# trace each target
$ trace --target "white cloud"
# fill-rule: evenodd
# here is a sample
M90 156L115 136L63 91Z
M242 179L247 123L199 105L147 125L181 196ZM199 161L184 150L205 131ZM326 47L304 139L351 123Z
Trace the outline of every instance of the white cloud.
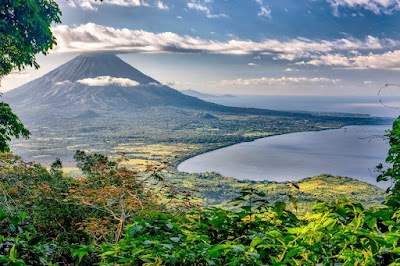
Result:
M297 69L287 68L283 71L288 72L297 72L300 70Z
M296 60L300 58L307 58L320 59L315 57L332 53L345 52L356 54L362 51L380 50L400 46L398 41L387 39L381 39L371 36L363 40L350 37L331 40L313 40L305 38L299 38L286 40L268 39L257 42L249 40L232 39L227 41L208 40L186 35L182 36L171 32L156 33L140 30L132 30L125 28L120 29L99 25L92 23L72 27L65 25L59 25L51 28L58 41L58 45L53 50L60 52L118 51L123 52L145 52L162 53L166 52L173 53L192 53L201 52L223 54L246 54L271 55L277 60Z
M88 78L82 79L77 81L77 83L83 84L89 86L105 86L114 85L124 87L128 87L141 85L138 82L130 79L124 78L119 78L107 76L98 76L100 77L92 78Z
M365 8L363 9L369 10L375 13L375 14L379 14L383 13L388 14L392 13L394 11L400 10L400 0L327 0L328 3L333 7L335 15L339 15L339 8L341 7L358 8Z
M248 63L248 66L257 66L257 64L255 63L250 62L252 63Z
M275 78L261 77L263 78L247 79L240 79L242 78L231 80L225 80L221 81L221 85L236 86L249 86L272 85L282 85L287 84L318 83L330 83L335 84L341 81L340 79L332 79L321 77L312 78L304 77L287 77Z
M90 0L69 0L68 3L70 7L81 7L81 8L86 10L95 11L97 10L97 6L102 5L111 5L127 7L149 6L151 5L144 0L107 0L100 2L102 1ZM160 4L164 7L167 7L160 1L155 2L155 7L159 8L158 3L162 3ZM166 8L162 8L160 9L164 9Z
M55 85L60 86L65 85L73 83L72 82L68 80L66 80L64 81L55 83Z
M260 10L257 15L261 17L264 17L271 18L271 14L272 12L270 8L265 4L264 4L263 0L256 0L256 1L259 5L260 6Z
M156 7L159 9L164 10L169 10L169 8L165 3L161 1L157 1L156 3Z
M261 9L259 13L258 12L258 16L264 17L271 18L271 10L266 6L261 6Z
M321 65L330 66L339 66L348 68L367 69L383 69L400 70L400 50L396 50L390 51L380 54L371 53L364 55L348 56L340 54L330 54L318 56L311 60L310 61L297 63L298 64L306 65L323 66Z
M227 15L222 13L218 14L213 13L210 7L209 6L210 3L212 3L212 0L192 0L186 4L187 8L205 13L205 15L209 18L226 18L229 16Z

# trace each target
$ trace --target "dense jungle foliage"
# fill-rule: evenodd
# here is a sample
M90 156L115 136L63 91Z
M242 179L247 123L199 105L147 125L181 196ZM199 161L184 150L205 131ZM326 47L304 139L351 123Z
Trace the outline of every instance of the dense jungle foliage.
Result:
M299 216L296 197L288 195L286 203L283 199L270 197L265 187L243 187L239 195L231 201L239 207L234 211L220 208L203 206L193 197L194 189L188 190L169 182L165 170L165 165L149 165L143 174L121 166L126 159L122 153L114 161L100 154L87 154L81 151L76 151L75 158L83 175L77 179L63 174L61 161L56 160L49 171L40 165L25 162L20 158L9 153L2 153L0 163L0 261L2 265L400 265L400 222L399 162L400 117L387 135L390 146L387 161L389 168L378 166L381 173L378 180L391 180L393 185L388 189L384 204L373 207L366 207L361 203L342 198L329 202L318 201L313 204L312 212Z

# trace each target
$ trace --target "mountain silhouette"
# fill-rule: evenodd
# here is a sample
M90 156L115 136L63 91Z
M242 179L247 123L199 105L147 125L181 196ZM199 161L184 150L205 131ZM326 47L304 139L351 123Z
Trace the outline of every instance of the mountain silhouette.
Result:
M113 54L103 53L101 54L89 54L81 55L43 76L5 94L5 100L17 108L32 107L38 108L43 107L71 108L100 110L113 108L126 109L159 105L203 107L208 108L214 104L204 102L196 98L187 96L167 86L165 86L131 66Z
M228 107L208 102L182 93L165 85L141 72L111 53L91 53L80 55L43 76L4 94L4 99L22 116L36 116L64 114L70 113L76 117L90 110L94 112L137 111L144 108L165 107L177 107L208 111L255 114L266 114L270 115L289 114L288 112L284 112L261 109Z

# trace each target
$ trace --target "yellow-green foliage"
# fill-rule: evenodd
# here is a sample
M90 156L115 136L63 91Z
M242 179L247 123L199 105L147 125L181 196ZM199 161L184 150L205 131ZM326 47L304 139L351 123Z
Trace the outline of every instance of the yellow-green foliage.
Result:
M173 161L177 157L195 151L199 149L198 145L178 143L176 144L147 144L139 143L135 145L123 144L119 145L113 149L116 152L125 152L127 159L137 159L150 160L152 163L155 160L166 160ZM134 165L128 162L127 165ZM142 162L136 161L142 163Z
M236 196L241 189L248 187L253 187L266 192L270 201L274 202L278 200L287 202L291 201L288 195L292 195L296 198L298 205L299 213L304 213L310 210L313 203L317 200L323 201L328 200L332 201L343 197L362 202L368 206L380 205L384 200L385 194L384 190L370 184L346 177L340 177L325 175L307 178L292 183L288 182L277 183L277 182L239 180L232 178L222 176L216 173L206 173L202 174L188 174L181 176L172 176L173 181L184 187L194 189L199 192L195 195L202 199L204 204L218 206L226 208L233 208L229 201Z

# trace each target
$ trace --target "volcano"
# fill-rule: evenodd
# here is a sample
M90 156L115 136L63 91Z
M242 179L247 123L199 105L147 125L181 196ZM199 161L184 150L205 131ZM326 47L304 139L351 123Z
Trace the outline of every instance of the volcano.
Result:
M22 117L29 116L64 115L79 116L90 110L94 112L117 112L122 111L126 112L139 111L146 108L163 107L171 107L195 109L195 110L237 113L277 115L291 113L260 109L227 107L202 100L195 97L186 95L155 80L128 64L112 53L93 53L80 55L45 75L22 86L4 94L4 98ZM291 115L300 115L292 112Z
M169 106L199 108L199 109L218 108L217 105L200 100L194 97L187 96L169 87L142 73L113 54L102 53L100 54L89 54L81 55L43 76L5 94L5 100L10 103L13 107L21 110L26 108L43 109L61 108L65 111L88 110L135 109L154 106Z

